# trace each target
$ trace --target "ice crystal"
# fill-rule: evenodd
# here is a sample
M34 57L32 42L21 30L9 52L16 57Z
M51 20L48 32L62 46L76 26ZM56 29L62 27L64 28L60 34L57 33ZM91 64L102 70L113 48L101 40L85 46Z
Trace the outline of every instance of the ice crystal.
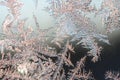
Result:
M113 0L107 1L109 0L103 0L103 2L100 9L96 9L96 7L91 5L92 1L93 0L83 0L85 1L79 0L75 1L71 0L51 0L51 3L49 0L51 7L50 5L49 11L52 12L53 17L55 17L57 26L58 27L58 31L56 33L56 38L54 39L55 43L59 44L60 46L59 42L62 42L66 37L66 35L68 39L68 37L72 37L73 38L69 41L78 41L77 45L78 44L82 44L84 48L90 49L91 50L87 52L94 57L92 58L94 59L96 58L95 62L100 56L101 46L98 46L96 40L102 42L106 43L106 44L110 45L110 43L108 39L108 33L113 31L117 29L119 29L119 11L116 6L115 8L115 2L114 4ZM93 15L100 16L103 21L104 30L102 31L101 31L97 28L96 23L93 22L89 16L86 16L92 13ZM101 25L102 27L102 24Z

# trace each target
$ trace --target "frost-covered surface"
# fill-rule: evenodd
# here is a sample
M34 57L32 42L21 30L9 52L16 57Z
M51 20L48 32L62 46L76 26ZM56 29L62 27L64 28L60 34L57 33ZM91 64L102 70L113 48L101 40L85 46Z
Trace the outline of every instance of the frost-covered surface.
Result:
M114 31L119 29L119 17L120 15L118 7L117 8L114 2L116 1L112 0L108 1L109 0L103 0L102 4L100 9L97 9L95 6L91 5L92 1L93 0L83 0L85 1L79 0L75 1L71 0L55 0L57 1L51 0L50 5L51 3L50 10L51 12L52 10L52 15L56 18L56 22L58 29L58 31L56 33L56 37L54 41L57 42L62 42L59 40L64 40L66 37L66 35L68 39L68 37L72 37L70 41L78 41L77 45L80 44L82 44L84 48L90 49L91 50L87 53L90 53L91 57L92 55L93 57L92 61L93 59L97 59L93 61L98 61L98 60L100 56L101 49L102 46L98 46L97 44L98 43L94 41L97 40L106 44L110 45L110 43L108 39L108 34L112 33ZM92 13L93 15L91 16L100 16L101 18L101 28L103 28L103 30L102 31L98 29L96 23L91 20L90 16L86 16ZM94 58L97 57L99 57L98 58ZM98 49L99 47L100 49Z
M47 10L55 19L55 26L52 27L47 29L41 29L40 25L38 21L39 16L38 18L35 14L33 14L33 18L35 22L37 30L35 30L30 26L25 27L26 19L21 19L20 16L20 11L23 5L25 5L18 1L20 0L2 0L0 4L8 8L9 12L2 24L2 32L0 42L0 75L0 79L5 80L60 80L95 80L94 76L91 71L86 70L87 57L88 59L91 55L92 59L90 61L94 62L100 61L101 52L103 48L103 47L99 45L97 41L102 42L108 45L111 45L108 38L108 34L112 33L114 31L119 29L119 19L120 15L119 10L119 6L116 6L114 0L103 0L103 2L100 9L96 9L96 7L92 5L91 4L92 0L47 0L47 1L50 5L44 10ZM86 53L78 59L73 63L72 59L70 58L75 58L71 55L79 54L74 49L75 46L72 45L72 43L77 41L78 42L74 45L79 45L89 50L86 55ZM88 15L92 13L95 16L100 16L102 20L102 27L104 28L103 31L99 30L96 25L91 19ZM117 73L107 72L105 75L106 79L111 78L109 79L119 80L119 73ZM38 0L34 0L35 4L36 8L38 4ZM55 34L51 36L52 32L50 31L55 31ZM52 46L48 45L53 43L56 47ZM57 47L59 47L60 51L57 51ZM65 69L68 68L67 70Z

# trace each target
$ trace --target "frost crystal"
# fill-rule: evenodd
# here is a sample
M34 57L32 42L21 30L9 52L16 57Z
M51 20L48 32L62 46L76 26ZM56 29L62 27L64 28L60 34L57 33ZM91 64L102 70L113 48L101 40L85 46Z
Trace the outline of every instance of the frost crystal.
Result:
M59 42L62 42L66 37L67 34L67 38L70 37L72 37L71 42L76 41L78 41L77 45L78 44L82 44L83 47L89 49L88 53L91 53L88 55L93 56L92 62L93 61L97 61L100 56L100 52L102 48L101 46L98 46L98 42L97 44L96 40L102 42L106 43L106 44L110 45L110 43L108 39L108 35L107 34L112 32L117 29L119 29L119 15L120 17L119 11L117 7L115 7L115 2L112 1L114 0L107 1L109 0L103 0L102 4L100 9L96 9L96 7L92 5L91 6L92 0L83 0L85 1L79 0L56 0L58 1L51 0L50 5L51 5L49 9L52 13L53 17L55 17L57 23L57 27L58 31L56 33L56 38L54 39L55 43L59 44L60 46ZM96 16L94 18L98 17L99 16L101 18L102 22L101 27L105 27L104 28L103 30L99 30L95 22L92 21L91 16L87 16L92 14L92 16ZM108 2L110 3L107 3Z

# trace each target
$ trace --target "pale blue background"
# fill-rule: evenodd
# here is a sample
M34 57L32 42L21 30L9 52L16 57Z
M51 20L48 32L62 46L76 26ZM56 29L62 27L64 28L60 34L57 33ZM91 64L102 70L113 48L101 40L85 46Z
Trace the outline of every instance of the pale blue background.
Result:
M47 7L47 2L46 4L45 0L38 0L38 5L37 9L36 9L34 0L19 0L24 4L21 10L21 14L20 18L28 18L26 26L30 26L34 27L35 24L33 18L33 12L37 17L41 28L44 28L53 26L53 21L54 23L53 19L49 14L49 13L43 10L46 5ZM8 13L8 11L6 7L4 6L0 6L0 26L2 26L2 24L5 18ZM0 0L1 1L2 1L4 0Z
M54 20L50 14L49 13L44 11L44 9L43 11L44 7L48 5L46 1L47 0L38 0L38 5L36 10L35 3L35 1L33 0L21 0L19 1L23 2L24 6L22 7L21 14L20 18L28 18L26 25L27 26L33 26L31 27L36 28L34 26L35 24L33 18L33 11L34 13L37 17L40 25L42 27L40 28L45 28L49 27L54 26ZM3 6L0 6L0 26L2 26L3 20L4 22L5 17L8 13L7 8ZM94 5L98 8L99 8L102 1L103 0L93 0L92 5ZM100 20L99 16L96 18L95 19L92 15L91 19L92 17L93 19L91 20L96 21L96 20L98 21L97 23L98 27L101 27L99 25L101 24L100 21L97 20L99 20ZM1 1L3 0L0 0ZM1 30L1 27L0 28Z

